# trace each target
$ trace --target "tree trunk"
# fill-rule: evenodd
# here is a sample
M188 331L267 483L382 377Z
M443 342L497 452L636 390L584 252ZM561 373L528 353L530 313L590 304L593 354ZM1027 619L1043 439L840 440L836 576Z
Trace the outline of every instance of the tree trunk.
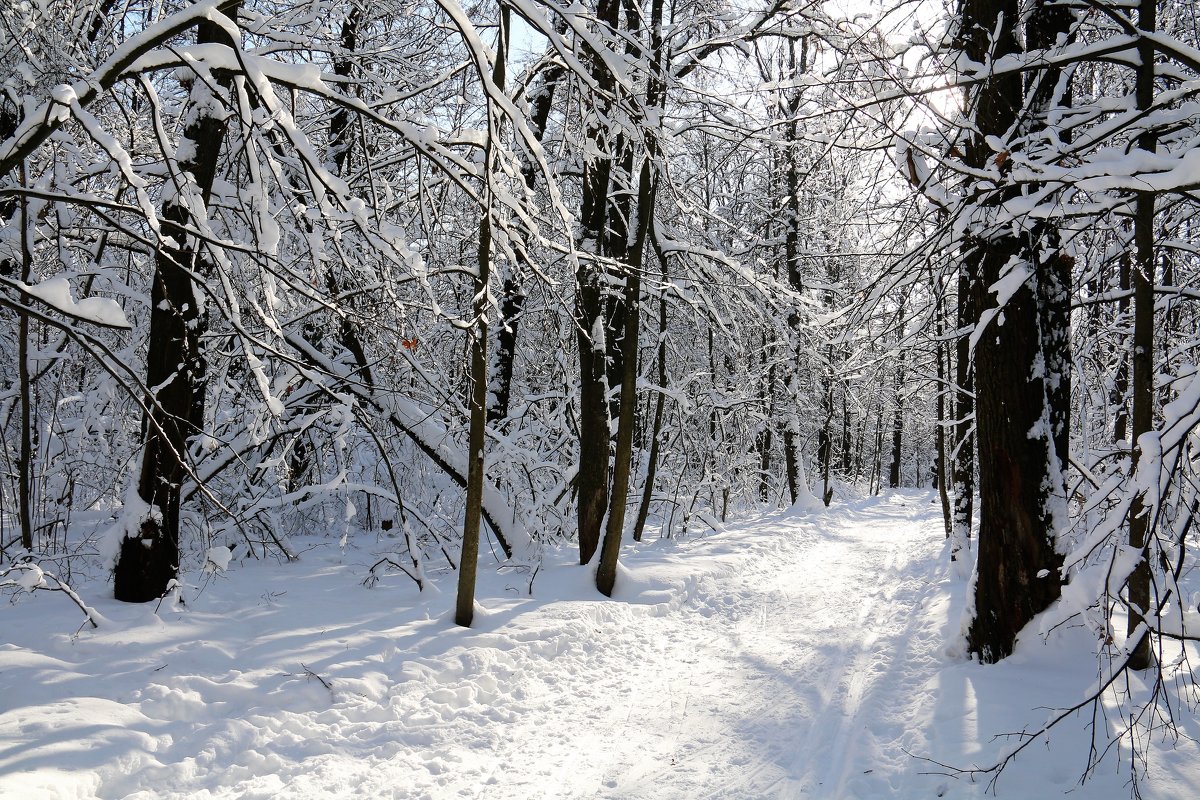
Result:
M608 404L607 362L611 343L607 341L607 331L604 269L588 256L602 256L607 241L609 198L613 161L610 149L613 145L604 126L596 121L587 132L590 156L585 160L580 221L582 233L576 280L576 335L580 366L580 463L576 478L578 535L581 564L588 564L599 546L602 527L609 503L610 410ZM616 87L616 79L598 54L592 54L591 70L600 98L597 119L607 119ZM596 16L598 22L615 34L619 24L619 0L599 0Z
M904 399L903 395L905 375L905 351L899 350L898 361L894 379L894 396L895 404L893 413L891 461L889 471L889 487L898 488L901 484L902 451L904 423Z
M985 663L993 663L1011 654L1018 633L1031 619L1059 597L1062 557L1054 548L1052 519L1049 510L1047 442L1044 436L1032 437L1030 433L1045 423L1043 378L1030 378L1039 354L1039 341L1027 331L1036 330L1037 307L1034 293L1027 282L1004 305L1004 326L992 321L976 346L976 372L981 514L975 599L976 613L968 635L969 648ZM992 241L982 257L983 280L978 283L977 302L983 307L982 287L995 283L1003 266L1021 251L1015 239Z
M1134 312L1132 410L1133 474L1137 473L1145 454L1141 452L1140 437L1152 430L1154 398L1154 306L1153 287L1155 275L1154 240L1155 196L1151 190L1136 193L1134 232L1136 262L1133 274L1134 296ZM1145 615L1151 612L1151 580L1148 547L1151 532L1150 508L1155 501L1147 503L1143 492L1138 492L1133 498L1129 513L1129 544L1141 557L1128 580L1129 613L1127 623L1128 646L1131 651L1129 666L1136 670L1148 669L1154 662ZM1155 50L1149 41L1141 39L1138 46L1141 64L1138 70L1136 90L1138 109L1148 109L1154 102ZM1140 0L1138 26L1141 31L1152 32L1156 29L1156 0ZM1147 132L1138 138L1138 149L1153 153L1157 148L1155 133Z
M647 459L647 470L639 509L634 528L633 539L641 542L653 493L660 448L660 437L665 405L667 381L666 356L667 358L666 337L668 326L668 307L666 298L667 270L665 257L661 252L657 252L662 270L662 286L659 297L659 316L657 357L659 390L656 394L649 452Z
M497 338L497 351L493 373L490 378L494 388L494 402L488 405L488 422L494 424L501 422L508 416L511 400L511 390L520 321L526 299L521 287L521 282L516 277L510 276L504 280L501 291L500 314L499 321L500 327Z
M637 406L636 391L638 368L638 345L640 322L640 275L646 238L645 233L653 213L654 197L651 154L647 153L641 170L638 207L639 222L635 245L630 257L625 279L625 294L623 306L625 314L624 333L621 342L623 373L621 377L617 434L609 512L597 578L597 587L602 594L611 596L614 588L617 562L623 532L632 460L632 446Z
M636 392L639 348L641 275L651 228L654 220L657 183L656 167L659 154L654 131L647 129L646 146L639 172L636 225L632 244L625 253L624 324L620 348L622 368L617 435L610 506L601 557L597 573L597 587L602 594L611 596L615 585L616 569L623 532L632 462L632 445L637 412ZM647 109L661 109L665 87L661 74L663 55L661 29L663 9L663 0L654 0L651 10L650 58L652 65L647 87L646 104ZM630 37L627 53L634 47L634 38L638 28L638 10L635 4L626 2L626 24ZM660 377L665 385L665 345L660 338ZM661 309L660 326L665 328L665 309ZM632 168L632 155L630 151L626 169ZM628 214L631 206L627 203L622 213Z
M759 400L763 410L763 425L756 438L756 443L759 459L759 490L760 500L765 503L770 499L770 484L771 452L773 433L772 425L774 416L773 411L774 401L775 366L772 362L768 368L767 363L769 358L767 337L765 332L762 337L762 364L766 369L759 391Z
M959 268L957 295L957 339L955 347L955 445L953 461L953 530L952 559L968 547L971 535L975 487L975 428L974 375L969 337L977 321L972 272L966 261Z
M1113 441L1119 447L1127 445L1128 439L1129 411L1128 405L1129 385L1129 357L1125 343L1118 338L1113 348L1113 356L1116 360L1113 382L1109 400L1111 406L1115 407L1113 430ZM1131 262L1129 252L1121 253L1118 262L1118 288L1121 296L1117 304L1117 331L1124 331L1129 319L1130 300L1126 294L1132 289Z
M828 346L827 351L827 361L824 367L822 382L822 401L823 421L818 440L818 456L822 477L822 500L825 506L829 506L832 496L831 480L832 448L832 426L834 411L832 364L833 352L833 346Z
M27 313L19 312L18 323L18 348L17 361L20 398L21 431L17 466L18 490L18 512L22 547L29 553L34 550L33 524L33 446L34 412L33 382L29 367L29 351L30 321ZM19 233L21 261L20 268L21 280L26 284L32 283L32 254L29 240L30 226L28 218L28 203L23 194L20 200ZM20 173L22 186L26 183L26 173L23 164ZM20 305L25 306L28 301L22 300Z
M853 447L851 417L848 404L848 393L843 386L842 397L842 432L840 446L840 467L843 479L848 481L852 468L852 451Z
M1054 251L1039 241L1028 246L1002 226L998 230L980 229L965 249L966 269L972 269L976 309L988 309L978 324L987 326L978 337L975 355L976 404L981 514L974 615L967 634L969 650L988 664L1010 655L1021 628L1060 596L1062 556L1055 550L1055 497L1061 490L1062 477L1055 446L1053 401L1060 396L1051 385L1055 377L1045 373L1046 350L1061 344L1040 329L1048 311L1038 302L1046 299L1043 253ZM1024 102L1021 81L1015 74L990 78L977 88L971 110L978 133L968 144L965 161L974 168L1004 168L986 141L986 137L1007 137ZM970 60L984 65L1020 51L1015 28L1019 8L1015 0L963 0L960 44ZM1024 279L1001 308L989 308L992 286L1011 269L1024 270ZM1012 190L1001 190L984 199L985 204L997 205L1012 195Z
M790 120L785 128L786 163L785 180L787 195L784 200L784 254L789 288L798 295L804 290L804 284L799 249L800 230L799 208L800 171L796 159L796 148L800 143L799 127L795 117L799 112L801 98L798 92L787 103ZM803 471L799 449L799 426L798 413L799 397L798 372L802 354L800 338L801 315L798 301L794 299L788 320L791 353L794 360L787 370L784 380L786 409L785 427L783 433L786 475L791 503L796 504L802 492L807 495L808 487L800 487ZM797 61L794 41L788 41L788 51L790 78L794 79L807 71L808 39L803 37L800 41L800 55Z
M527 273L526 243L518 233L513 245L515 257L514 272L505 278L502 285L494 366L489 377L494 401L488 405L488 424L496 424L508 417L511 401L511 391L517 344L526 298L523 288L524 278ZM544 137L556 89L565 75L565 68L554 62L543 71L541 84L530 98L531 113L528 123L534 138L540 143ZM537 172L536 160L531 154L523 159L521 170L526 189L535 189ZM559 19L559 34L566 34L565 22Z
M473 617L485 468L486 423L488 412L487 314L489 307L488 293L491 269L494 157L496 141L500 134L500 119L489 110L487 139L484 147L482 204L473 301L469 367L471 382L467 479L463 536L456 601L456 624L470 628ZM495 59L490 80L498 91L503 92L506 80L506 62L509 38L510 8L502 3L500 10Z
M935 439L936 461L936 485L942 510L946 538L951 538L953 534L953 526L951 506L947 490L948 476L945 429L946 417L946 378L948 353L944 339L944 299L942 293L943 284L939 280L936 285L935 304L935 344L937 388ZM955 559L957 554L952 543L951 548L951 560Z
M162 232L176 244L158 248L151 294L151 310L146 385L152 387L137 494L147 507L137 522L138 528L123 539L114 573L115 599L128 602L146 602L163 596L178 569L180 490L185 473L186 441L202 426L206 385L206 364L200 345L205 325L191 275L207 271L197 243L185 232L191 216L183 204L168 200L163 207ZM205 205L209 203L227 124L221 116L199 111L182 135L182 149L192 154L179 164L181 176L191 175ZM197 43L220 43L236 49L239 45L216 23L206 19L197 26ZM197 78L192 89L192 101L200 110L215 102L208 87ZM230 20L236 20L241 0L232 0L219 8ZM222 88L229 89L230 79L218 78Z

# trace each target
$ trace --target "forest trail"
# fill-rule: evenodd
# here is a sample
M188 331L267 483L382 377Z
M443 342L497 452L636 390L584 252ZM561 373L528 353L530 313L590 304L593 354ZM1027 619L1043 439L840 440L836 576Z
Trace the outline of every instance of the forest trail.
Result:
M925 584L920 577L938 546L939 531L925 495L896 495L818 516L768 518L738 532L737 544L722 555L729 565L700 579L686 607L657 636L672 640L670 650L683 656L666 668L683 701L659 720L660 735L669 742L660 758L632 764L611 792L615 797L886 797L896 790L882 761L896 766L907 759L900 747L922 750L918 732L904 733L928 671L908 662L912 654L936 650L940 633L919 610Z
M43 596L0 611L0 798L195 798L554 798L677 800L697 798L983 798L986 783L948 775L914 756L927 755L966 766L995 759L995 735L1045 718L1038 706L1075 698L1087 672L1048 682L1046 664L1013 658L1014 667L983 668L946 654L959 623L963 584L948 577L939 512L929 492L895 492L808 513L780 512L680 541L655 540L627 548L615 601L600 598L567 552L549 553L540 572L486 570L476 628L461 630L449 622L454 573L443 571L423 594L402 576L390 576L371 590L360 585L367 568L391 543L342 551L328 539L306 539L301 561L288 565L242 562L191 591L187 610L124 605L105 599L103 583L82 586L108 624L75 636L78 613L59 597ZM1075 733L1062 753L1038 746L1000 786L1001 797L1056 798L1073 791L1086 741ZM1088 783L1088 798L1128 797L1122 776L1115 773L1107 783ZM1186 770L1146 797L1188 796Z

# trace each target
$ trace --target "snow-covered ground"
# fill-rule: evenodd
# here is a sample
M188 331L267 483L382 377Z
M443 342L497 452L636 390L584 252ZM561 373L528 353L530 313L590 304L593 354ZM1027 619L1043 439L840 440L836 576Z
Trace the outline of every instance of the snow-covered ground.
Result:
M335 539L299 540L304 555L292 564L240 561L188 592L186 610L117 604L99 582L77 586L107 623L75 635L81 615L65 596L43 592L0 607L0 797L203 798L983 798L990 777L955 774L942 765L989 767L1016 743L999 735L1038 727L1054 708L1077 703L1097 674L1087 635L1067 629L1022 643L1016 656L988 668L962 659L957 637L966 585L947 566L937 507L928 493L906 492L807 514L775 514L681 541L656 540L626 550L615 601L590 590L590 572L557 553L533 576L529 571L484 569L475 629L450 624L454 575L434 576L441 589L419 593L404 575L391 575L369 590L360 582L389 541L340 550ZM1130 797L1128 751L1113 752L1083 788L1077 783L1092 743L1090 706L1022 753L994 786L1000 798ZM1149 737L1142 792L1148 799L1200 796L1200 753L1194 740L1159 734ZM1200 737L1192 708L1175 708L1181 733Z

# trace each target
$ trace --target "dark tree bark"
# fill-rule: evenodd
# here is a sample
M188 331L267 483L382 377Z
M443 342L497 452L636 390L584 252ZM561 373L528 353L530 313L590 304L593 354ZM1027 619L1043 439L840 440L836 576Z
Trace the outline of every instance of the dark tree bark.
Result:
M600 295L599 276L587 267L582 266L577 272L577 342L581 368L580 395L580 462L577 476L580 564L589 563L599 544L600 533L608 502L609 450L609 420L606 399L605 346L602 336L592 337L598 325L603 325L603 304Z
M848 479L851 473L853 456L852 452L853 446L851 418L848 401L848 392L843 388L841 399L842 423L842 430L840 444L840 471L843 479Z
M612 148L614 144L605 127L595 123L587 132L587 139L594 144L594 154L585 159L580 223L582 231L579 265L576 271L576 335L580 366L580 463L576 478L577 494L578 538L581 564L588 564L598 548L603 524L609 501L610 418L607 397L607 361L608 353L604 268L589 259L589 254L603 257L608 221L609 195L613 165ZM593 53L591 69L598 91L599 119L607 119L616 89L615 77L601 58ZM599 0L596 16L599 23L616 33L619 23L619 0Z
M799 249L800 241L799 200L800 170L796 160L796 149L800 140L798 123L795 118L799 112L801 97L797 91L788 103L789 121L785 128L785 182L786 188L784 230L785 263L789 288L797 294L803 292L804 284ZM799 449L799 422L797 417L799 400L798 371L802 355L800 337L801 318L798 305L794 304L788 319L790 348L795 360L784 376L785 401L788 405L783 436L786 475L791 503L795 504L800 497L803 468ZM793 77L807 72L808 41L805 37L800 43L801 49L798 61L793 41L788 44L789 68Z
M1037 317L1035 294L1026 283L1008 301L1004 308L1005 326L990 324L976 347L978 428L981 514L976 591L976 614L968 635L969 649L990 664L1010 654L1020 629L1059 597L1062 556L1055 551L1045 482L1049 466L1045 438L1029 436L1045 418L1043 379L1029 377L1040 350L1037 337L1027 335ZM990 285L999 279L1001 266L1020 252L1015 240L1004 253L996 241L982 259L984 278L977 286ZM1005 328L1019 330L1022 334L1006 335Z
M955 347L955 377L956 389L954 406L955 426L953 469L953 534L959 548L965 547L970 540L974 507L975 481L975 433L974 371L969 339L977 320L972 271L965 260L959 269L957 296L957 339Z
M1062 481L1055 445L1053 401L1059 396L1045 370L1047 350L1062 345L1052 335L1044 336L1040 323L1053 311L1043 306L1047 294L1058 290L1045 274L1044 261L1049 250L1042 241L1027 243L1000 226L1000 230L982 230L967 248L967 268L973 271L974 299L985 329L977 339L975 381L981 512L974 616L967 634L969 650L988 664L1010 655L1021 628L1060 596L1062 556L1055 549L1053 501ZM1003 172L1008 159L990 149L985 137L1008 138L1017 128L1024 95L1019 75L991 76L976 89L970 111L976 130L967 145L966 161L971 167ZM970 60L983 65L1020 51L1015 26L1019 9L1016 0L962 0L961 46ZM1001 308L992 307L991 287L1015 264L1027 274ZM982 198L985 205L996 205L1013 194L1004 188Z
M1152 430L1154 409L1154 326L1155 320L1153 287L1155 276L1154 237L1155 195L1151 190L1136 193L1134 226L1135 268L1133 273L1134 309L1132 412L1133 470L1135 475L1144 458L1138 438ZM1133 498L1129 513L1129 544L1142 555L1128 581L1129 611L1126 629L1131 645L1130 668L1137 670L1147 669L1155 663L1144 616L1151 612L1151 580L1148 547L1151 532L1150 509L1143 494L1138 492ZM1140 39L1138 47L1141 62L1137 75L1136 91L1138 109L1149 109L1154 101L1155 55L1153 45L1146 39ZM1157 0L1141 0L1138 9L1138 27L1142 32L1156 31ZM1157 147L1157 136L1149 130L1138 138L1138 148L1153 153Z
M148 507L136 530L122 541L114 575L115 598L127 602L146 602L164 595L178 568L180 491L185 474L186 440L199 431L203 421L207 366L199 343L206 324L195 295L192 274L203 275L207 269L198 243L185 232L191 216L184 205L168 200L163 207L162 232L175 242L158 250L152 287L146 385L152 387L137 494ZM210 114L199 114L183 131L183 140L192 144L191 156L179 163L181 173L192 177L205 204L209 203L227 126L223 118ZM208 19L197 25L197 42L239 47L223 28ZM212 90L197 79L192 91L194 102L204 102ZM232 0L219 8L228 18L236 20L241 0ZM221 88L228 89L229 77L220 80Z
M632 460L632 445L636 411L636 389L638 369L638 348L640 321L640 276L647 233L653 213L654 199L653 154L648 152L643 160L639 182L638 215L636 240L629 258L625 281L625 294L623 306L625 321L621 343L623 372L620 386L618 422L611 497L603 549L597 575L597 587L605 596L611 596L615 583L617 559L623 532Z
M1114 407L1113 442L1119 446L1126 446L1128 441L1129 410L1128 406L1129 394L1129 358L1124 341L1118 341L1113 348L1113 356L1116 360L1113 382L1109 399L1110 405ZM1118 330L1124 330L1129 318L1130 301L1128 295L1132 287L1131 264L1130 254L1126 252L1121 254L1118 260L1118 287L1121 296L1117 304Z
M869 485L870 492L874 495L878 495L882 488L882 458L884 434L884 412L882 400L877 406L873 453L872 458L872 470Z
M773 434L772 424L775 388L775 366L772 362L768 367L769 353L767 336L764 332L762 339L761 364L766 367L763 381L760 385L758 397L764 416L763 425L756 438L756 446L759 458L759 495L762 502L769 501L771 483L770 479L771 453Z
M944 338L945 312L942 284L938 281L935 297L935 347L937 382L936 421L935 431L936 485L943 514L944 529L947 538L951 538L953 533L952 511L948 491L948 465L945 430L946 416L946 380L948 353ZM955 559L957 554L952 545L951 560Z
M659 151L654 131L648 128L645 132L645 148L640 165L636 203L636 224L632 243L625 253L624 319L623 334L620 344L622 369L611 503L597 577L597 587L602 594L611 596L615 585L616 569L623 532L632 463L632 446L637 407L636 396L641 308L641 276L655 211ZM649 53L651 72L647 85L646 109L661 109L666 88L662 76L664 60L662 30L663 0L654 0L651 7ZM640 26L637 5L626 0L626 26L629 37L628 54L633 55L634 41ZM660 327L664 328L664 337L660 337L660 380L665 386L665 295L660 310ZM661 421L662 393L660 391L655 424L655 445ZM647 486L652 488L653 466L647 477ZM625 168L632 168L632 150ZM640 529L635 527L635 538L640 538ZM660 255L660 262L665 270L666 262ZM630 206L626 205L623 213L628 214ZM652 450L651 460L658 455ZM639 513L639 522L645 524Z
M33 526L33 386L29 366L29 315L21 311L18 318L18 375L20 399L21 430L17 465L18 493L18 514L22 548L31 553L34 547ZM21 280L27 284L32 283L32 268L33 262L29 239L28 203L23 196L20 201L19 225L20 271ZM26 174L23 165L21 171L22 184L25 183Z
M833 458L832 447L832 428L834 412L834 394L832 369L833 357L833 346L828 346L824 365L821 385L822 391L822 426L818 436L818 461L822 477L822 501L827 507L832 499L831 476L831 467Z
M634 527L633 535L634 541L641 541L648 516L649 507L652 499L660 448L660 438L665 406L666 389L668 384L666 361L666 336L668 328L668 307L666 298L667 270L665 256L655 248L662 268L662 288L659 295L659 318L657 356L658 391L656 391L645 482Z
M520 321L526 299L519 278L509 276L503 281L499 309L499 330L497 336L497 350L495 360L495 368L491 377L493 402L488 406L488 423L493 424L501 422L508 416L511 400L511 390Z
M905 352L900 349L894 380L894 404L892 427L892 437L891 458L889 470L889 487L898 488L901 484L901 471L903 450L904 408Z
M1070 327L1073 258L1061 249L1059 232L1051 220L1033 227L1028 248L1028 261L1036 268L1037 279L1035 284L1042 360L1044 365L1047 415L1055 455L1060 470L1068 463L1071 414L1071 377L1072 369ZM1027 47L1036 50L1048 50L1058 46L1061 37L1067 45L1074 41L1073 29L1074 12L1064 5L1050 0L1037 0L1026 26ZM1069 85L1060 87L1064 74L1061 67L1052 66L1031 75L1029 91L1032 116L1027 126L1031 133L1046 129L1048 112L1051 108L1070 106L1072 96Z

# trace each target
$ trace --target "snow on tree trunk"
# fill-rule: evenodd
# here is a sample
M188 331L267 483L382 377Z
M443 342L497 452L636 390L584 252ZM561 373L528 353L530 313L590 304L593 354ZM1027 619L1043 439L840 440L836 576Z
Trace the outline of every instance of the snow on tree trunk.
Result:
M207 272L200 243L185 232L195 215L203 213L210 200L227 127L218 93L231 85L228 77L218 79L218 87L211 87L197 74L192 80L190 117L181 138L179 169L173 177L176 183L162 209L162 232L167 241L158 248L152 290L146 381L151 390L137 494L149 509L140 519L130 521L114 570L114 592L116 599L128 602L146 602L162 596L178 572L180 492L186 471L186 441L200 430L203 421L207 366L200 343L206 326L200 293L192 278ZM217 21L206 20L197 25L197 44L218 43L235 49L239 45ZM232 0L218 9L229 20L236 20L241 0Z

